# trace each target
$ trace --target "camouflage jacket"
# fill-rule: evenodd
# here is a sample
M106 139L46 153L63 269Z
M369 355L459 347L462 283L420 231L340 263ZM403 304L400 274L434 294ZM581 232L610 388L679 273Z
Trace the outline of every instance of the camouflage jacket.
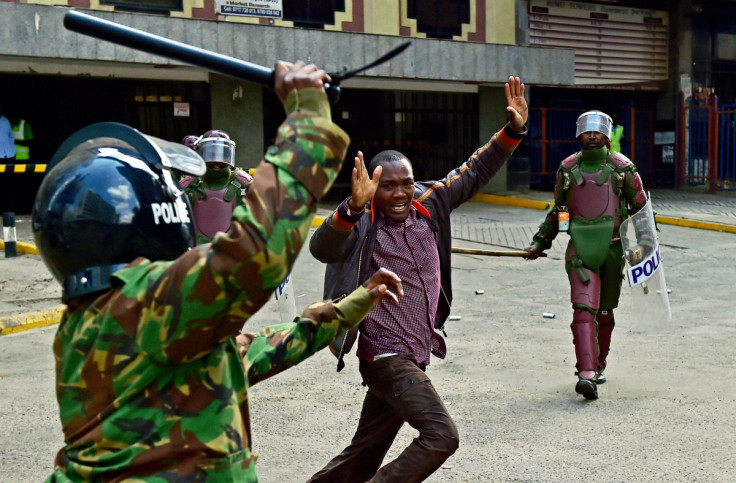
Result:
M349 141L346 134L331 122L325 94L314 88L292 92L285 105L291 114L280 127L275 145L269 148L246 200L248 207L235 209L230 233L217 235L211 244L195 247L173 262L138 260L114 274L111 289L93 300L75 300L63 315L54 343L58 402L66 446L56 455L55 472L47 481L119 481L131 478L140 481L255 481L254 458L250 452L246 373L234 339L248 319L269 299L270 295L290 271L309 229L317 203L337 176ZM336 317L328 306L307 311L306 317L261 345L262 354L252 360L272 363L245 364L249 371L262 377L297 361L337 332ZM304 329L314 324L322 324L317 334ZM275 345L287 350L268 350Z

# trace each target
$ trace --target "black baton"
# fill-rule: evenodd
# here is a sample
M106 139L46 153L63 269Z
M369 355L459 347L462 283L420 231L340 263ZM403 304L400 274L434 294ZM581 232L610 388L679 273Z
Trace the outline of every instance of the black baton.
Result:
M268 87L273 87L273 70L259 65L240 60L152 34L139 30L85 14L71 9L64 16L64 26L72 31L142 51L176 60L212 71L250 81Z
M82 13L71 9L64 15L64 26L69 30L138 50L176 60L214 72L250 81L268 88L274 88L274 73L272 69L152 34ZM367 66L345 73L330 74L334 83L324 83L324 87L331 102L336 103L340 95L339 81L386 61L402 52L410 43L406 42Z

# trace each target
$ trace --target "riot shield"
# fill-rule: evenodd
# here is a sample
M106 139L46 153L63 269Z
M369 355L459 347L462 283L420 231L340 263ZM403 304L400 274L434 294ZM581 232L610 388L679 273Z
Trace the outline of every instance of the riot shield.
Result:
M631 289L634 308L637 319L651 329L662 329L670 327L671 315L668 293L653 212L650 198L644 207L638 212L623 222L620 228L620 234L624 252L625 268L625 275Z
M290 279L290 273L275 291L275 297L277 301L280 317L282 323L292 322L297 316L296 298L294 294L293 284Z

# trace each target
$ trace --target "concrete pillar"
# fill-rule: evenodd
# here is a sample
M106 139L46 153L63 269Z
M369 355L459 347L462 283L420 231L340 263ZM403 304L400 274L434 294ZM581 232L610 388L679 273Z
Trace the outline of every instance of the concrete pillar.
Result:
M507 121L506 114L506 103L504 90L504 86L496 87L492 87L480 86L478 92L479 116L479 133L480 137L478 146L485 144L489 139L505 125ZM507 190L507 169L505 164L499 171L481 191L481 193L491 193L505 191Z
M212 113L212 124L209 129L221 129L228 133L236 145L236 166L242 168L255 168L265 153L263 129L263 92L261 87L252 83L220 75L212 74L210 78L210 82Z

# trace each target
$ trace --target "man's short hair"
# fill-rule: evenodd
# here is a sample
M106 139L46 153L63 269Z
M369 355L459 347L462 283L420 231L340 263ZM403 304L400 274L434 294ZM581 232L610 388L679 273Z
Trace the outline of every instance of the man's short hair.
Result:
M369 176L373 177L373 172L377 166L392 162L397 162L405 160L411 165L411 161L404 155L400 152L395 150L384 150L373 157L368 166L368 170Z

